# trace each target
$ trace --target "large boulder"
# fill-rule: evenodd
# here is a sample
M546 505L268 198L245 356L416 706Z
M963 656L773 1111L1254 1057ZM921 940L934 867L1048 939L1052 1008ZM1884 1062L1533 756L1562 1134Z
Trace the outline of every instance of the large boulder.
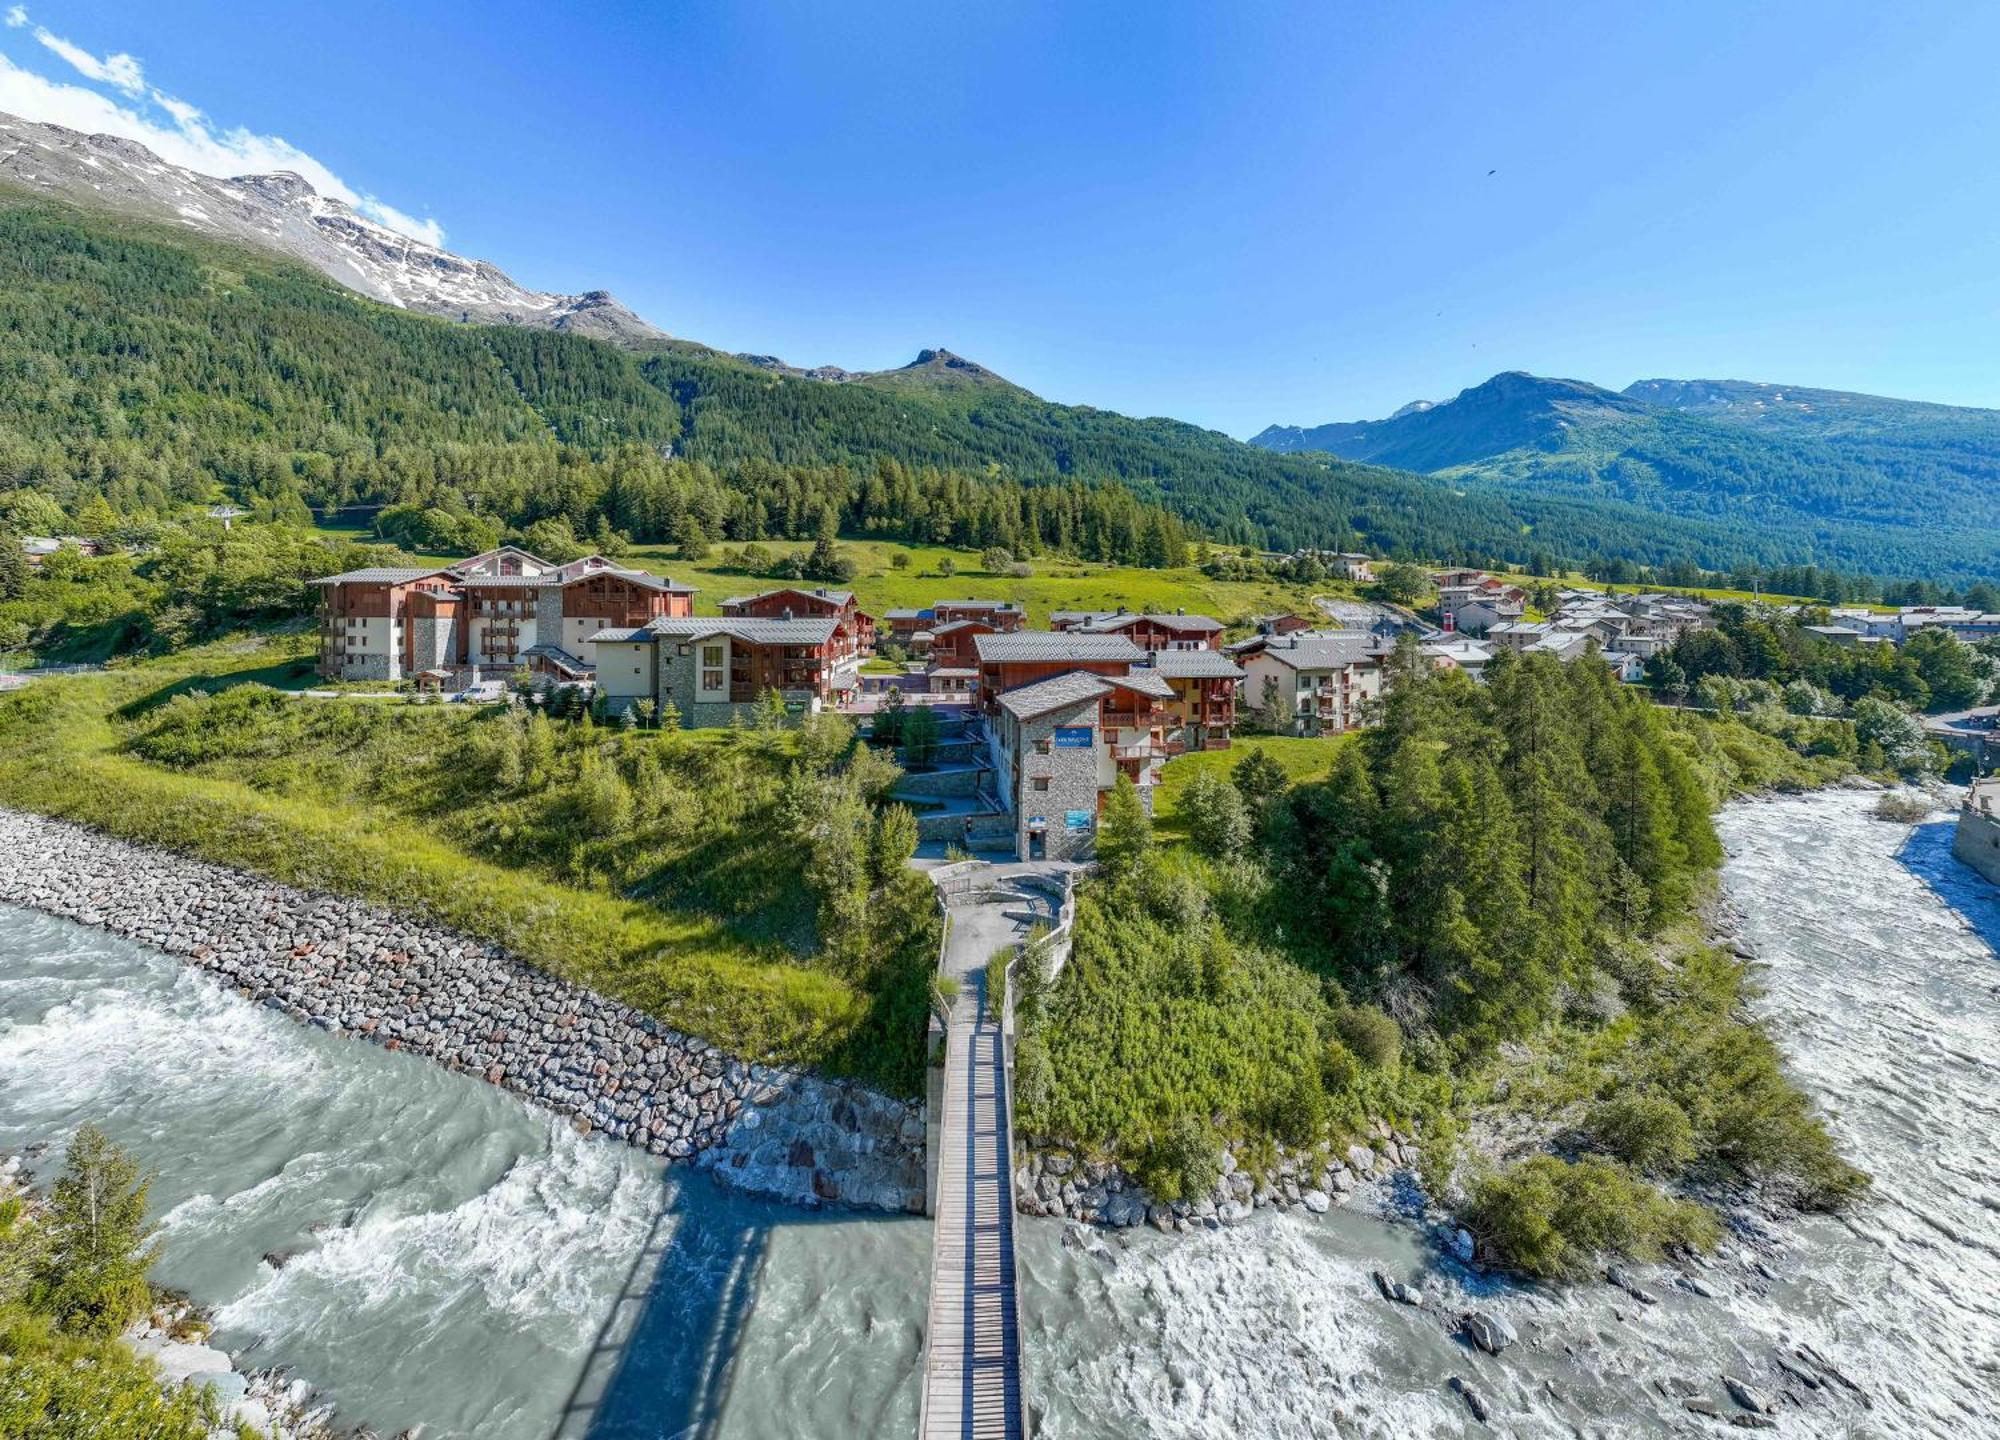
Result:
M1472 1311L1465 1316L1462 1323L1466 1335L1476 1346L1490 1354L1498 1355L1518 1340L1518 1333L1506 1318L1484 1311Z

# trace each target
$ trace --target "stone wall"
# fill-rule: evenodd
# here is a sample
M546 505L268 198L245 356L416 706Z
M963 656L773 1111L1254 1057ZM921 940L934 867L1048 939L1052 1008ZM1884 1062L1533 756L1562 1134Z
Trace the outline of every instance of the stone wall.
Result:
M815 1207L829 1203L914 1212L924 1206L922 1110L852 1085L740 1060L595 992L542 973L477 940L358 901L299 889L168 852L137 847L67 822L0 809L0 901L63 916L157 948L212 975L247 998L326 1031L416 1054L504 1087L576 1124L671 1159L692 1159L735 1188Z
M1972 868L1991 883L2000 885L2000 817L1987 810L1974 808L1974 802L1981 797L1982 787L1976 785L1965 807L1960 812L1954 836L1953 852L1956 858ZM1985 794L1991 797L1992 789L1986 789Z

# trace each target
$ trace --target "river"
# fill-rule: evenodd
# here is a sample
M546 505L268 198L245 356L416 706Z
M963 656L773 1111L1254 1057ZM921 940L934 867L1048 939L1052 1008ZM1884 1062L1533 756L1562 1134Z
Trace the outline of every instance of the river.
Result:
M217 1308L221 1346L311 1379L346 1421L440 1437L697 1436L837 1440L913 1431L929 1231L921 1220L811 1215L740 1198L626 1148L582 1138L504 1093L416 1059L302 1028L141 947L27 911L0 911L0 1148L17 1148L93 1118L158 1172L153 1195L167 1247L158 1277ZM1778 1411L1779 1434L1902 1437L2000 1433L2000 1188L1990 1157L1999 1134L2000 896L1949 858L1949 822L1910 828L1869 819L1872 796L1832 793L1734 805L1723 816L1727 886L1765 963L1763 1009L1853 1156L1880 1177L1876 1196L1849 1218L1753 1227L1701 1278L1707 1299L1663 1271L1643 1277L1661 1303L1648 1308L1606 1285L1554 1294L1478 1278L1432 1252L1414 1229L1358 1207L1321 1217L1262 1214L1238 1230L1177 1240L1138 1231L1076 1249L1053 1222L1020 1227L1029 1382L1048 1437L1482 1435L1448 1378L1474 1383L1505 1433L1527 1436L1687 1433L1686 1390L1730 1408L1723 1373L1781 1390L1770 1356L1805 1343L1832 1360L1869 1398L1832 1385ZM1436 1316L1380 1301L1368 1277L1375 1267L1425 1282L1441 1310L1477 1302L1514 1318L1523 1341L1498 1360L1469 1351Z

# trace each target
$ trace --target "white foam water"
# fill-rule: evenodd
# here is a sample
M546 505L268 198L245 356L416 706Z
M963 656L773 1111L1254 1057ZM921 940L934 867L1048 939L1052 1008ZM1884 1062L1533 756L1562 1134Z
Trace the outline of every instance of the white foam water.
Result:
M1862 1387L1788 1399L1776 1417L1781 1436L2000 1436L2000 1184L1990 1159L2000 1122L1999 895L1949 859L1949 826L1896 826L1870 819L1871 796L1831 793L1732 806L1723 816L1727 885L1763 958L1761 1007L1852 1156L1878 1176L1876 1194L1847 1217L1762 1226L1700 1277L1709 1299L1668 1271L1647 1278L1661 1303L1648 1307L1605 1285L1556 1292L1492 1281L1439 1256L1412 1227L1364 1212L1260 1217L1230 1232L1176 1240L1136 1231L1073 1250L1053 1222L1021 1225L1028 1390L1050 1440L1108 1437L1398 1437L1486 1433L1447 1382L1462 1376L1492 1405L1494 1428L1519 1437L1667 1435L1716 1425L1686 1411L1685 1391L1730 1407L1723 1374L1784 1391L1773 1357L1810 1345ZM291 1365L324 1389L345 1419L389 1433L421 1421L428 1437L706 1437L815 1440L902 1435L913 1430L930 1230L922 1221L811 1215L726 1194L624 1147L582 1138L503 1092L407 1056L297 1026L142 948L48 917L0 909L0 1147L13 1148L95 1119L153 1168L168 1252L160 1277L219 1307L220 1341L257 1363ZM1472 1350L1452 1332L1451 1314L1478 1304L1506 1312L1523 1339L1499 1359ZM1423 1312L1380 1300L1368 1275L1376 1267L1425 1284L1434 1302ZM1752 1240L1776 1279L1750 1266Z

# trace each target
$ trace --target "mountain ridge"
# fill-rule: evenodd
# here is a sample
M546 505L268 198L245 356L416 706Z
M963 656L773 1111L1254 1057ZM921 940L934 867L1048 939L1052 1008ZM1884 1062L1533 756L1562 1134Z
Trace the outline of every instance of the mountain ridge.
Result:
M530 290L487 261L469 259L367 220L339 199L321 195L302 177L289 170L221 179L171 164L137 141L106 134L91 134L0 113L0 179L78 203L139 215L292 256L355 292L386 304L461 321L563 330L628 344L669 338L599 288L566 295Z

